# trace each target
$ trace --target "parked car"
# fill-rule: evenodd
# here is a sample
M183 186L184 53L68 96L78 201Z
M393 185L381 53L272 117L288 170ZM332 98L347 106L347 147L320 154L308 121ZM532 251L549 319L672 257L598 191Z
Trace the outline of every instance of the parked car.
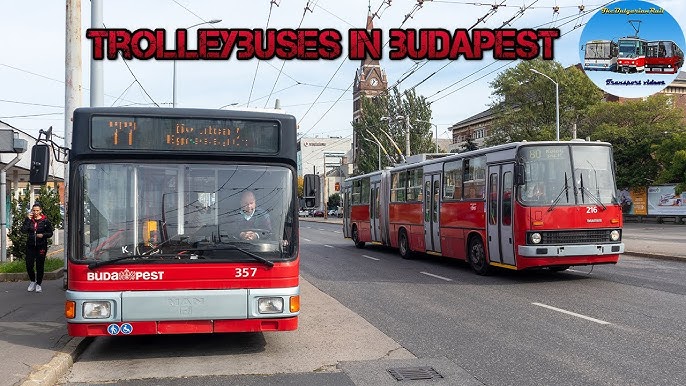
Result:
M313 212L313 216L316 217L324 217L324 211L322 210L316 210Z
M298 213L299 217L306 217L310 216L310 211L305 209L301 209Z

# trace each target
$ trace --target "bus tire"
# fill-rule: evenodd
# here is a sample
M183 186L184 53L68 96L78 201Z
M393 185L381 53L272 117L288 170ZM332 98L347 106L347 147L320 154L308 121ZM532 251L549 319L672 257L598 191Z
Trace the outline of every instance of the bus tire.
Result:
M468 255L469 263L472 269L479 275L486 275L490 272L490 267L487 261L484 247L483 243L479 237L472 237L470 240L468 250Z
M355 244L356 247L362 249L360 248L364 248L365 244L365 242L359 241L359 232L357 226L353 226L352 233L352 239Z
M413 259L413 253L410 248L409 243L409 239L405 230L406 229L401 229L399 233L398 239L399 251L400 256L404 259Z

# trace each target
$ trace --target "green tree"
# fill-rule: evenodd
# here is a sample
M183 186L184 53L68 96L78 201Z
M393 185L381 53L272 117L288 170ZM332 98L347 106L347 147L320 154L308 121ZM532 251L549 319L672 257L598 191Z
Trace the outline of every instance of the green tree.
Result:
M12 242L12 246L9 248L9 252L16 258L22 259L25 258L27 237L26 233L22 232L21 228L25 220L30 209L30 197L28 188L21 192L20 192L17 199L12 196L11 203L11 225L9 230L8 237Z
M332 194L328 197L327 208L331 209L334 208L339 207L341 204L341 197L339 193L336 193Z
M22 232L21 228L33 203L30 202L30 194L29 187L19 194L18 199L11 198L11 208L12 222L8 236L12 242L12 246L9 251L17 258L24 259L26 252L26 247L27 237L26 233ZM36 201L40 203L44 214L47 216L54 228L63 221L61 220L59 194L57 190L44 185L40 187ZM48 239L48 245L52 245L52 239Z
M401 93L394 89L389 92L372 98L362 97L361 103L363 113L361 119L352 124L357 137L360 157L357 161L358 173L366 173L378 170L378 144L381 144L381 168L400 162L402 158L400 154L404 155L406 146L406 131L408 120L410 124L410 154L417 154L434 152L435 148L431 128L431 111L428 103L423 96L417 96L413 90ZM392 142L388 137L392 138Z
M559 85L560 139L570 139L573 125L579 121L580 117L585 116L588 109L602 101L603 94L582 71L575 67L564 68L557 62L538 59L519 63L518 65L503 72L492 83L494 101L491 106L497 118L494 126L498 130L492 130L485 144L494 145L513 141L530 140L554 140L556 135L556 98L555 85L548 79L532 70L539 71L556 81Z
M686 150L686 144L683 111L669 103L670 97L663 94L657 94L645 99L633 99L619 103L605 102L592 107L585 118L580 121L579 132L595 140L607 141L613 145L618 187L632 187L645 186L656 183L683 183L685 166L682 151Z
M465 144L461 146L459 153L476 150L478 149L478 145L474 142L470 135L468 136Z

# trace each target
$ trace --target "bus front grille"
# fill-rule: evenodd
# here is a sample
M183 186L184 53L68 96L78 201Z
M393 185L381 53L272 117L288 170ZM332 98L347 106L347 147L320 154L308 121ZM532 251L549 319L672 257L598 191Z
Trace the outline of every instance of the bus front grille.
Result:
M579 244L590 243L611 243L610 234L613 229L594 229L592 230L562 231L545 231L541 232L541 245Z

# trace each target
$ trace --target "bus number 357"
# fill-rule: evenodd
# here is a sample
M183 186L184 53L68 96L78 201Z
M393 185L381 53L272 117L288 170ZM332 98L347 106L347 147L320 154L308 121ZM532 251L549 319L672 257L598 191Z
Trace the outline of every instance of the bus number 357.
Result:
M238 278L245 277L254 277L256 273L257 269L258 268L235 268L235 273L234 277Z

